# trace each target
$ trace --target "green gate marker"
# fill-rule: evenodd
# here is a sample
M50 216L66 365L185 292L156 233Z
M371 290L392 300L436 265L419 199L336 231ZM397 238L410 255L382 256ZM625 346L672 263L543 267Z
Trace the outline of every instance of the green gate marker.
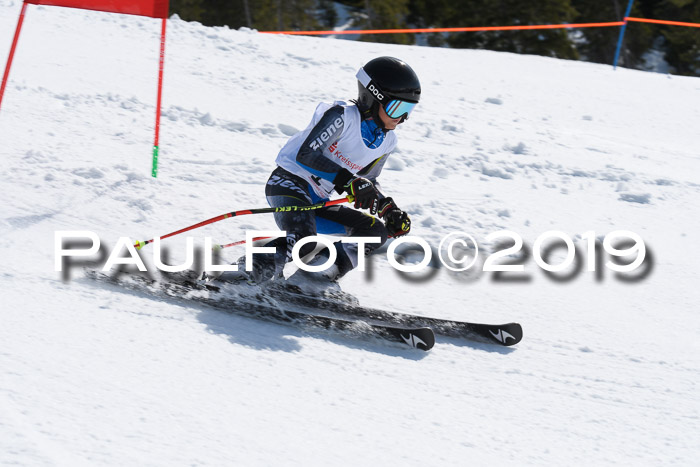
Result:
M158 153L159 149L157 145L153 147L152 169L152 177L157 177L158 165Z

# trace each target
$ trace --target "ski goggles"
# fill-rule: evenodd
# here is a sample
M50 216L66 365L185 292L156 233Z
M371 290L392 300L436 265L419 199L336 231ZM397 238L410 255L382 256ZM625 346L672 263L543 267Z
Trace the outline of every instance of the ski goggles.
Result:
M394 119L403 117L407 119L409 115L418 103L409 102L395 99L389 101L384 107L387 114L390 118Z

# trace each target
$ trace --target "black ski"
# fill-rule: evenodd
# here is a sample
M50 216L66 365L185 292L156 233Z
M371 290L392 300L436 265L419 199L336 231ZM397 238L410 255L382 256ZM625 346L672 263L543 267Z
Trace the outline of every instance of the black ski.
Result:
M279 322L301 326L341 331L347 334L361 336L375 336L389 341L400 342L421 350L429 350L434 346L435 338L433 330L426 326L399 326L387 323L374 323L366 321L369 317L353 320L339 318L292 310L261 294L249 297L220 293L219 288L186 281L156 281L143 276L124 273L114 276L93 270L85 269L86 277L100 282L113 284L155 296L177 299L183 299L203 304L232 313L245 315L269 321ZM298 304L305 307L309 305Z
M522 326L518 323L494 324L477 323L426 317L361 306L355 297L343 292L331 292L329 296L316 296L304 294L291 288L268 286L264 288L265 294L282 302L294 304L315 309L323 309L340 316L372 320L398 326L431 328L436 334L454 338L482 340L504 346L511 346L520 342L523 337ZM172 280L185 282L192 281L194 273L190 272L171 275ZM208 286L217 290L229 282L213 279ZM246 282L242 280L230 283L239 287ZM263 284L270 285L271 281Z
M449 320L426 317L366 307L351 303L345 303L341 301L297 293L278 288L270 288L265 291L273 297L286 303L293 303L314 308L327 310L339 315L370 319L402 326L415 327L429 327L437 334L457 338L471 338L478 337L505 346L512 346L522 341L523 333L521 325L517 323L500 324L496 325Z

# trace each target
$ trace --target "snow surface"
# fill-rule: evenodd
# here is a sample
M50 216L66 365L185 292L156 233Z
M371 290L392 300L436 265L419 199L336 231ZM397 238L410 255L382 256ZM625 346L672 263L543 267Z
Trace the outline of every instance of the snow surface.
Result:
M470 465L695 464L700 450L700 359L698 297L700 80L576 62L492 52L384 45L316 38L270 36L169 20L159 178L150 177L160 23L153 19L30 5L0 115L0 243L2 304L0 314L0 463L30 465ZM384 188L413 217L413 233L436 246L444 235L461 229L475 236L484 248L486 235L505 228L519 233L529 246L545 230L561 230L574 237L592 229L600 236L622 228L641 234L654 257L654 268L646 280L627 284L606 270L601 281L585 269L566 284L550 280L529 260L526 265L529 283L494 283L489 274L454 276L442 268L424 282L402 280L381 254L373 257L371 277L354 271L341 284L365 304L428 315L493 323L515 321L523 324L525 339L514 348L440 338L432 352L424 353L401 346L266 323L194 305L163 301L90 283L75 268L68 283L54 269L54 231L91 229L109 246L122 235L142 240L233 210L265 206L263 188L277 152L292 132L305 127L317 103L356 95L355 71L360 65L378 55L399 56L417 70L423 85L422 102L398 132L400 144L381 180ZM247 229L275 229L271 216L228 219L192 233L200 243L206 235L221 243L242 239ZM8 51L22 2L0 0L0 51ZM184 259L184 238L170 239L174 260ZM222 257L234 261L243 250L229 249Z

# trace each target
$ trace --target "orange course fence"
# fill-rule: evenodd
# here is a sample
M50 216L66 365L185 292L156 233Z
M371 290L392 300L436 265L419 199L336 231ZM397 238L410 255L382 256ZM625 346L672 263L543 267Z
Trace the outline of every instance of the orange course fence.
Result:
M649 19L632 17L628 17L624 19L627 21L658 24L678 26L693 27L700 28L700 23L679 22L675 21Z
M534 25L507 26L471 27L437 28L418 28L396 29L358 30L324 31L261 31L261 33L272 34L303 35L327 35L350 34L385 34L408 33L428 33L461 32L496 31L519 30L554 29L575 28L600 27L606 27L621 26L625 24L622 20L617 22L585 23Z
M623 21L587 23L554 24L534 25L495 26L475 27L431 28L378 29L366 30L343 30L305 31L261 31L261 33L270 34L303 35L341 35L364 34L432 33L498 31L533 30L586 28L601 27L621 27L613 64L616 69L626 26L628 22L637 22L689 27L700 27L700 23L695 23L628 17L634 0L630 1Z
M303 35L332 35L355 34L385 34L408 33L429 33L462 32L496 31L523 30L562 29L623 26L628 22L638 22L691 27L700 27L700 23L692 23L650 19L630 17L626 17L623 21L607 22L585 23L532 25L501 26L471 27L433 28L378 29L366 30L334 30L312 31L261 31L261 33L268 34Z

